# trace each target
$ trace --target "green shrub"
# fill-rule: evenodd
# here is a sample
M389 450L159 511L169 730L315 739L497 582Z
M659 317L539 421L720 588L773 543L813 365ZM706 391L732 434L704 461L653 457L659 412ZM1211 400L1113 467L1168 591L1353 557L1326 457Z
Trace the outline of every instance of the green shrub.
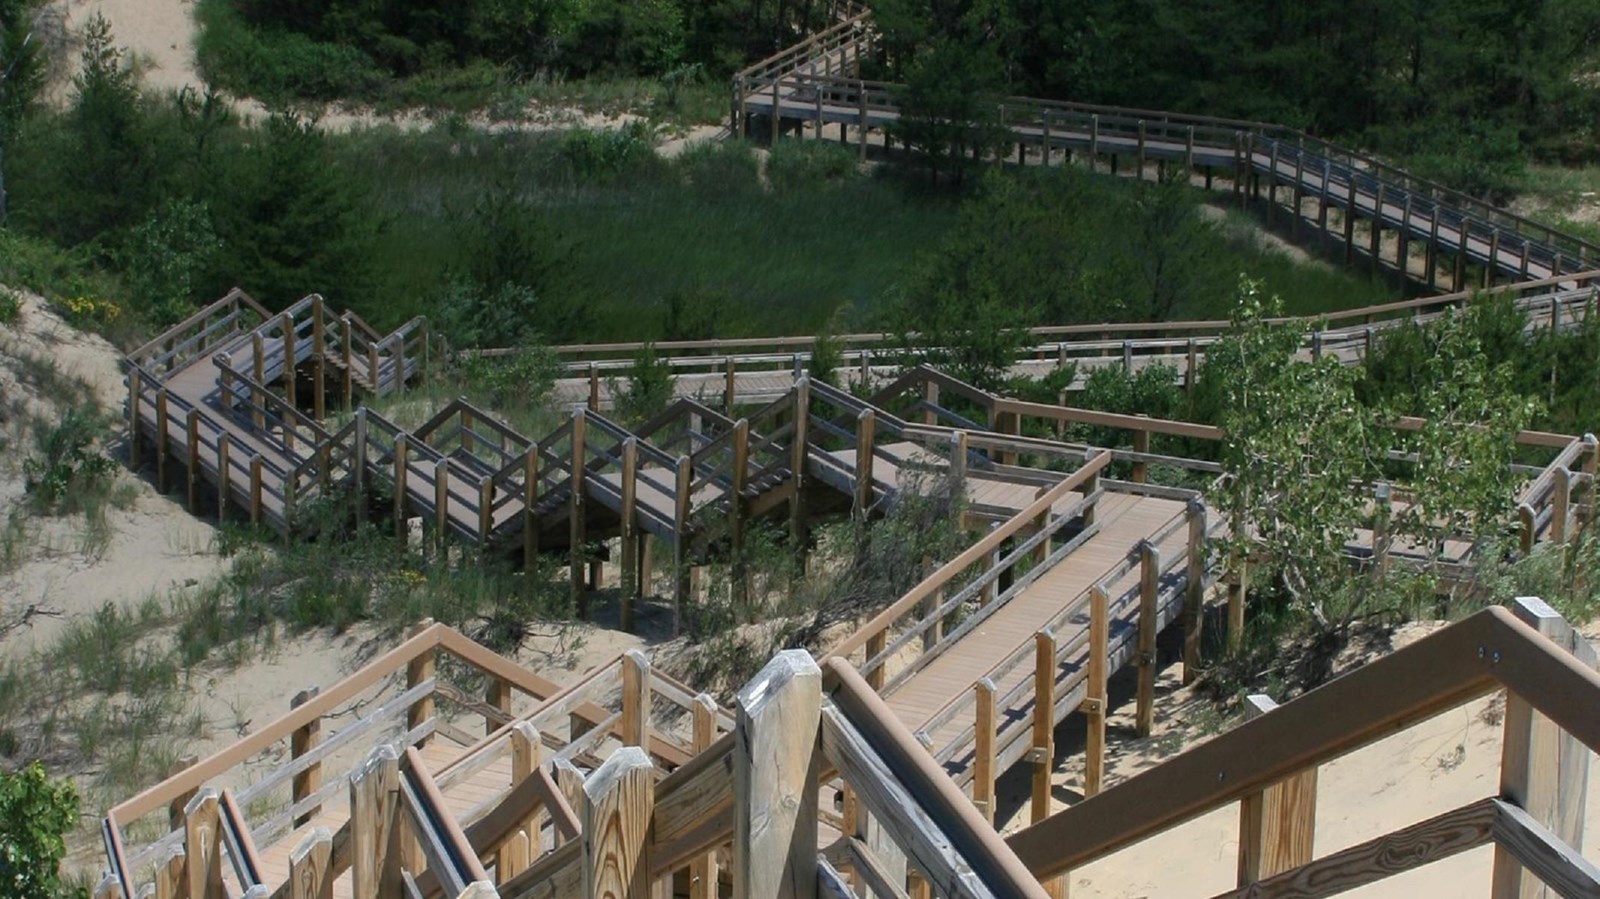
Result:
M13 325L19 321L21 316L21 297L16 291L0 287L0 324Z
M102 494L110 487L116 467L114 461L95 450L95 443L104 426L97 412L79 406L68 410L59 423L52 427L42 427L35 434L36 454L23 461L26 492L37 510L50 514L69 513L83 511L92 505L97 494Z
M855 152L846 147L820 140L782 140L772 147L767 162L768 180L775 189L813 189L820 184L839 184L859 176L859 170Z
M222 246L213 229L205 204L189 200L172 199L147 215L144 221L130 232L123 253L123 263L128 289L143 305L141 312L159 330L186 318L196 306L198 281Z
M6 895L18 899L56 899L61 895L60 864L65 855L64 835L77 823L78 799L72 784L67 781L52 781L38 760L15 772L0 772L0 882Z
M663 171L664 163L655 155L653 127L645 120L636 120L616 129L593 130L582 128L569 132L562 140L561 150L574 176L581 182L604 182L625 176L635 176Z

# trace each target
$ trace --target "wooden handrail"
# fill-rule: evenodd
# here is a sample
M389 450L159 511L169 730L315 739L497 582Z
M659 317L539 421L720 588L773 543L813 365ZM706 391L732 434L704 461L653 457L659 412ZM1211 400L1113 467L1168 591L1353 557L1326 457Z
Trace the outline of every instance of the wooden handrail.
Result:
M1065 495L1082 487L1086 481L1100 473L1110 461L1110 455L1101 450L1077 470L1046 492L1027 507L935 571L831 650L827 657L846 657L865 646L869 638L883 631L948 581L982 558L1006 539L1033 523Z
M1392 733L1504 686L1593 750L1600 747L1600 717L1594 714L1596 696L1600 696L1600 676L1501 607L1486 609L1366 665L1172 759L1009 837L1007 842L1035 875L1044 879L1078 867L1313 766L1326 763Z

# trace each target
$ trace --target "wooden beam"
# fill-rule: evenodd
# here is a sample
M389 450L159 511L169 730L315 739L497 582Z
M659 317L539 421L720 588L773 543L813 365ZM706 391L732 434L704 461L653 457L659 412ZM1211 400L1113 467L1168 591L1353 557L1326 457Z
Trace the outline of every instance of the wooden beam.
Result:
M1241 887L1307 864L1313 858L1317 777L1317 767L1311 767L1243 798L1240 808L1240 832L1238 862L1238 883ZM1265 695L1255 694L1248 697L1245 705L1246 720L1263 715L1275 708L1277 704Z
M702 693L696 696L691 707L692 725L691 748L697 754L705 752L716 740L717 705L708 694ZM697 856L690 866L689 875L690 899L719 899L717 855L715 851L709 851Z
M1139 736L1149 736L1153 725L1154 695L1156 668L1156 642L1158 625L1157 610L1161 562L1160 550L1146 540L1140 547L1140 588L1136 663L1137 667L1137 694L1136 729Z
M1581 844L1590 751L1516 693L1507 691L1500 783L1501 798L1522 808L1532 820L1572 846ZM1594 651L1560 614L1537 597L1517 597L1510 606L1513 615L1562 649L1575 654L1592 669L1594 665ZM1503 845L1496 847L1492 895L1497 899L1527 899L1549 895L1544 883L1520 864L1516 855Z
M1312 861L1304 865L1237 889L1218 894L1215 899L1312 899L1340 894L1449 857L1485 844L1490 840L1495 816L1494 799L1484 799Z
M853 513L858 520L865 520L870 510L873 490L875 426L875 412L870 407L859 412L856 425L854 498Z
M1204 600L1207 554L1206 538L1207 522L1207 510L1202 500L1194 499L1187 504L1186 576L1183 621L1184 632L1183 683L1189 685L1198 677L1201 655L1204 621Z
M626 651L622 658L621 719L619 723L619 737L625 745L648 747L648 728L650 705L651 666L647 657L637 648Z
M1103 789L1105 756L1106 724L1108 702L1107 689L1109 642L1109 598L1103 586L1096 584L1090 589L1090 620L1087 673L1085 685L1086 698L1082 707L1086 717L1086 731L1084 797L1097 795Z
M638 746L627 746L616 751L583 782L581 850L583 895L595 899L650 899L650 836L655 794L654 768L646 752Z
M529 861L543 852L539 843L543 813L542 808L527 816L518 832L523 835L520 853L515 839L497 849L495 879L497 884L502 884L525 869ZM535 775L541 765L543 746L539 732L531 722L521 721L513 725L510 735L512 754L511 787L515 788Z
M733 892L742 899L812 899L816 892L816 841L818 758L816 750L822 698L821 671L808 652L801 650L780 651L737 695L734 768Z
M1032 747L1029 754L1032 764L1031 814L1030 823L1038 823L1049 816L1051 809L1051 777L1053 766L1054 699L1056 668L1056 642L1054 636L1045 629L1035 634L1034 697L1032 720Z
M1502 851L1514 856L1538 885L1538 893L1552 892L1568 899L1584 899L1600 895L1600 870L1577 849L1558 836L1552 833L1530 814L1512 803L1501 800L1492 800L1496 813L1494 827L1497 857Z
M319 744L321 717L309 721L291 733L290 740L291 762L307 754ZM297 804L317 792L321 786L321 761L315 761L293 777L291 798L293 803ZM296 709L317 696L321 689L315 686L297 693L291 700L290 709ZM320 805L307 809L305 813L295 818L294 827L303 826L315 817L320 810Z
M995 686L991 678L983 677L974 684L975 704L974 753L972 791L973 802L988 823L993 824L995 809L995 739L996 735Z

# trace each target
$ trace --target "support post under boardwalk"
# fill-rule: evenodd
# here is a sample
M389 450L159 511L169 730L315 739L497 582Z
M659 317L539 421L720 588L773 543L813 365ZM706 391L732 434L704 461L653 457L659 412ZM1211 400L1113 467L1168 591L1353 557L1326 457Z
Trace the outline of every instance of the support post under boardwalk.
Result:
M1317 769L1312 767L1243 798L1240 804L1240 831L1237 886L1242 887L1309 863L1313 856L1317 777ZM1265 695L1256 694L1248 697L1245 707L1246 720L1270 712L1277 704Z
M653 814L655 785L654 768L643 748L628 746L617 750L583 782L581 843L583 896L599 899L650 899L649 839Z
M1091 588L1091 597L1087 676L1085 688L1086 697L1081 707L1086 716L1086 728L1084 797L1096 795L1103 787L1107 706L1107 683L1109 628L1109 597L1103 587L1096 585Z
M995 797L995 756L994 741L996 734L995 701L995 686L990 678L984 677L974 684L975 703L974 755L972 793L973 802L988 823L993 824Z
M804 650L786 650L778 654L737 696L734 778L733 894L742 899L811 899L816 895L818 737L822 696L820 668Z

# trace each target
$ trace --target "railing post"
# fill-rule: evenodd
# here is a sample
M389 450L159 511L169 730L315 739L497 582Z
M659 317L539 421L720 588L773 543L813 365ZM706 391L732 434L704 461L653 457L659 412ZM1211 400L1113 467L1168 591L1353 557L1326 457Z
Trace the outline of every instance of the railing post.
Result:
M258 431L266 429L265 416L265 380L264 340L259 330L252 332L252 365L253 385L250 392L254 414L253 418L255 427Z
M1390 546L1390 524L1392 513L1392 487L1386 482L1377 485L1374 489L1374 515L1371 577L1376 581L1380 581L1386 576Z
M140 463L140 407L142 380L142 375L138 369L131 369L128 376L129 395L128 400L128 423L129 429L128 448L130 468L137 470Z
M290 740L291 761L297 760L315 748L320 741L320 716L309 721L292 732ZM318 791L321 785L320 762L314 762L292 777L292 803L297 804ZM290 702L291 710L299 707L317 696L320 688L312 687L296 694ZM312 820L320 810L320 806L313 806L294 818L294 827L300 827Z
M318 295L313 298L313 332L312 336L313 356L313 383L314 387L313 406L313 414L319 421L325 419L325 374L324 317L323 298Z
M408 445L403 435L395 439L393 457L393 510L397 539L403 541L407 540L407 525L406 512L408 466L407 459Z
M648 659L637 649L631 649L623 656L621 664L622 672L620 738L623 744L648 748L648 723L649 719L651 667Z
M1081 490L1086 499L1094 494L1100 487L1100 472L1096 471L1088 476L1084 481ZM1081 515L1082 523L1085 528L1094 524L1097 501L1090 501L1085 503ZM1095 450L1091 449L1086 452L1085 464L1094 462L1097 454Z
M728 418L733 416L737 400L736 371L736 359L730 354L725 358L724 413Z
M375 748L350 779L350 797L351 883L353 899L382 899L403 895L401 856L405 835L397 831L403 826L400 811L400 776L397 753L392 745L383 744Z
M586 533L584 493L585 487L584 482L586 451L584 446L586 419L584 411L580 409L573 413L570 442L569 477L569 553L571 596L580 618L586 617L587 607L584 579L584 545Z
M1053 762L1054 699L1056 666L1056 639L1047 629L1035 633L1034 704L1032 719L1032 742L1028 757L1033 766L1030 809L1030 823L1037 823L1049 816L1051 807L1051 777Z
M249 471L250 482L249 489L250 498L249 505L249 517L252 525L258 525L262 522L263 474L264 458L258 453L251 455Z
M1522 808L1556 837L1574 848L1582 844L1589 761L1589 749L1509 689L1506 693L1500 788L1501 798ZM1538 597L1517 597L1510 607L1513 614L1563 649L1572 653L1583 666L1593 669L1596 665L1596 654L1584 636ZM1508 851L1496 846L1491 894L1494 899L1513 899L1553 895L1536 876L1526 871Z
M864 650L865 655L863 666L883 652L887 644L887 635L885 631L879 630L870 635L867 639ZM878 664L863 672L863 676L867 683L875 691L882 691L885 680L884 664Z
M693 468L689 455L681 455L678 460L676 471L674 497L674 586L672 620L672 633L675 637L680 632L684 607L693 599L692 592L691 561L688 554L689 515L691 510Z
M1157 602L1161 556L1159 550L1146 540L1140 550L1141 564L1140 597L1138 629L1136 730L1140 737L1148 736L1152 730L1156 664Z
M483 716L486 736L493 733L501 724L503 720L511 717L513 692L511 683L493 675L486 675L488 683L485 689L485 705L499 714L498 718L487 713Z
M352 453L352 479L354 492L358 498L363 495L367 481L368 447L368 432L367 409L363 406L355 411Z
M818 735L822 702L821 673L814 659L804 650L781 651L737 694L734 778L733 894L744 899L812 899L816 891L817 815Z
M973 802L988 823L993 824L995 808L995 754L994 741L996 736L995 685L989 677L983 677L974 683L975 705L974 752L972 794Z
M855 456L854 514L857 519L863 521L867 519L872 500L874 466L875 414L872 408L862 409L857 418Z
M1149 448L1150 432L1145 429L1134 429L1133 434L1133 452L1143 454L1149 454ZM1148 463L1140 458L1132 463L1131 480L1135 483L1147 483ZM1141 413L1138 417L1144 418L1149 417Z
M621 899L650 899L650 835L654 809L655 783L654 767L643 748L629 746L616 751L582 783L582 896Z
M716 739L716 703L709 695L702 693L696 696L691 709L692 719L691 749L697 754L709 747ZM718 899L718 876L717 853L713 850L696 857L690 866L689 886L691 899Z
M209 786L193 797L187 804L184 811L184 852L188 896L198 899L210 899L224 896L220 835L219 795Z
M1568 468L1563 466L1555 468L1552 472L1553 487L1551 533L1551 539L1558 546L1564 546L1567 541L1570 507L1571 482L1572 474Z
M1240 830L1237 885L1241 888L1308 863L1312 860L1318 770L1313 766L1243 798L1240 804ZM1247 720L1268 712L1277 705L1268 696L1257 694L1248 697L1245 707Z
M544 747L540 733L530 721L520 721L513 725L510 735L512 751L512 787L532 776L542 765ZM522 831L525 835L527 850L523 863L542 854L541 836L542 820L546 815L542 809L524 820ZM506 879L520 870L513 857L510 867L517 869L506 872ZM497 879L503 880L497 871Z
M800 570L804 573L808 539L803 492L806 476L806 467L809 456L809 412L810 384L807 376L798 379L794 389L794 422L790 450L790 463L791 495L789 503L790 537L800 564Z
M187 480L187 499L188 509L191 514L198 514L198 486L200 478L199 463L199 409L190 409L186 417L186 458Z
M1536 514L1532 506L1525 502L1519 504L1517 508L1519 523L1520 552L1524 555L1531 553L1536 540Z
M1207 512L1203 501L1191 498L1186 507L1187 528L1185 597L1184 608L1184 662L1183 683L1187 685L1193 683L1199 672L1204 615L1203 607L1206 575L1206 544Z
M622 631L634 632L636 599L641 593L641 586L637 578L638 546L638 531L636 501L637 485L637 438L630 436L622 443L620 481L620 532L621 558L619 612L619 623Z
M291 852L289 858L289 888L288 899L333 899L334 872L332 866L332 836L327 828L319 826L311 830L306 836Z
M867 155L867 143L869 126L867 92L865 82L858 82L859 124L859 138L858 161L865 163Z
M429 648L408 662L407 669L407 689L413 689L435 677L436 667L436 649ZM435 715L433 691L429 690L426 694L413 702L407 709L407 727L408 731L418 728ZM412 631L413 636L424 631L433 624L432 619L424 619L415 626ZM426 736L416 742L418 748L425 747L431 740L431 736Z
M434 538L435 550L441 560L447 559L449 530L449 505L450 501L449 490L449 469L447 460L441 459L434 463L433 477L434 497Z
M297 407L296 398L296 376L297 370L295 325L292 317L285 313L280 318L280 325L283 330L282 343L284 358L284 399L287 406L292 409ZM285 422L286 443L292 445L288 436L292 431L286 415Z
M231 476L230 471L230 433L225 431L218 434L216 460L218 477L217 484L217 520L220 527L225 521Z
M1096 584L1090 590L1090 619L1087 674L1085 688L1086 697L1080 708L1086 717L1086 734L1084 792L1085 797L1096 795L1103 787L1107 707L1108 702L1107 689L1109 638L1109 598L1103 586Z
M352 325L349 315L345 314L340 320L341 324L340 349L342 361L341 386L341 392L343 407L347 411L353 406L353 364Z
M1245 553L1236 551L1233 555L1230 567L1227 591L1228 646L1230 651L1236 651L1242 646L1244 633L1245 610L1248 588L1248 559Z

